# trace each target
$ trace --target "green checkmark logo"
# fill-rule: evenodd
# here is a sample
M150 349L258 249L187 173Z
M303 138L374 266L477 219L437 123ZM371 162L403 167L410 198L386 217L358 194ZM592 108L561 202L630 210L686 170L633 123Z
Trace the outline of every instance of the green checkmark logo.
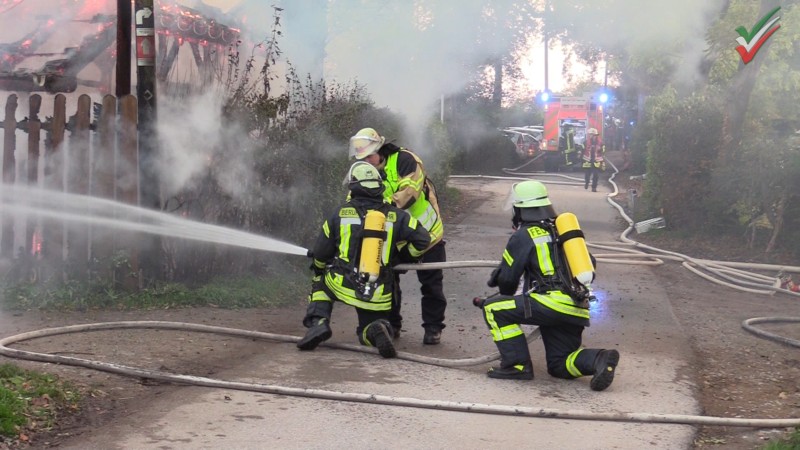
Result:
M771 35L780 28L780 25L774 25L780 20L780 16L774 17L780 9L780 5L762 17L753 27L749 32L744 26L738 26L735 30L740 36L735 39L739 45L735 48L745 64L749 63L758 51Z

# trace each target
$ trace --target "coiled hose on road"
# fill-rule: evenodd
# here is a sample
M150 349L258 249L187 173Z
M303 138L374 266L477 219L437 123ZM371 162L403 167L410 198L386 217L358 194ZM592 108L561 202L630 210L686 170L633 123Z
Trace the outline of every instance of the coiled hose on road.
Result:
M574 410L559 410L546 408L428 400L405 397L396 397L373 394L340 392L317 389L295 388L273 385L227 381L209 378L153 371L117 364L100 362L78 358L12 349L9 345L34 339L64 334L94 331L128 329L159 329L211 333L237 337L262 339L283 342L298 342L299 337L188 323L155 321L133 321L88 324L45 329L20 334L0 340L0 354L10 357L35 361L81 367L127 376L180 384L341 401L421 408L462 412L542 418L649 423L768 428L791 427L800 425L800 419L763 419L729 418L689 415L612 412L602 413ZM431 358L400 352L398 358L446 367L472 365L497 359L497 355L480 358L453 360ZM323 343L322 346L376 354L376 349L352 345Z
M17 343L50 336L93 331L127 329L159 329L210 333L246 338L297 343L299 337L189 323L156 321L131 321L87 324L37 330L0 339L0 354L12 358L82 367L127 376L180 384L332 400L474 413L544 418L622 422L773 428L800 426L800 418L772 419L730 418L690 415L615 412L601 413L577 410L560 410L544 408L442 401L359 393L350 393L228 381L148 370L117 364L15 349L9 346ZM795 294L777 286L773 278L746 273L735 268L736 264L694 259L686 256L641 245L627 238L634 225L621 207L612 201L617 189L612 176L610 180L615 192L606 198L626 219L630 226L622 235L623 244L631 248L617 249L619 243L589 244L597 248L620 251L615 254L595 254L599 262L630 264L630 259L649 259L636 264L663 264L663 259L682 260L685 267L711 281L750 292L767 293L781 292ZM463 367L489 362L500 357L497 353L475 358L449 360L399 352L397 358L444 367ZM496 267L497 261L462 261L456 262L402 265L397 269L418 270L437 268L445 269L461 267ZM796 318L754 318L744 322L742 327L755 334L787 345L798 346L798 342L758 330L753 325L757 323L800 321ZM322 343L326 347L377 354L376 349L346 344ZM768 265L758 268L800 273L800 268ZM747 287L737 284L733 275L746 280ZM657 253L659 257L632 249L646 249ZM704 268L718 277L704 274L697 267ZM529 335L529 341L537 337L536 330ZM728 279L723 281L716 277Z

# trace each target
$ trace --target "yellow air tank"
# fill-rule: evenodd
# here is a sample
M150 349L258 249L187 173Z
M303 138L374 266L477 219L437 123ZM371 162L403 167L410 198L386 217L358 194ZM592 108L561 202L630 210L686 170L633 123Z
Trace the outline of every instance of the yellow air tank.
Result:
M556 228L562 241L563 248L572 276L585 286L589 287L594 277L594 268L588 250L583 233L580 228L577 218L573 213L561 213L556 219Z
M375 210L369 210L365 216L364 227L364 237L362 238L360 259L359 266L359 272L362 276L367 275L370 283L377 281L380 271L381 263L381 256L383 243L383 239L375 236L381 236L384 230L385 216L381 211Z

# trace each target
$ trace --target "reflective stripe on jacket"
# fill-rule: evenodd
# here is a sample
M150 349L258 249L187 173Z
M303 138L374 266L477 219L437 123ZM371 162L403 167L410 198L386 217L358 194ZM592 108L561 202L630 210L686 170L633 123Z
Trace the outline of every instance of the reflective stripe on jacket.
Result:
M314 267L326 270L324 279L325 285L339 300L356 307L374 311L390 311L394 278L388 268L396 264L399 253L398 244L402 242L406 243L402 251L407 252L411 258L419 258L429 245L431 238L427 230L418 226L418 221L407 212L389 204L383 203L382 199L371 199L353 198L340 208L329 218L323 224L312 251ZM381 270L374 292L369 300L359 299L355 291L355 287L350 280L354 268L358 269L364 216L369 209L376 209L382 211L386 217L384 228L386 235L381 254Z
M582 155L583 167L589 167L593 165L599 168L603 165L605 148L601 141L598 139L595 141L589 140L587 141Z
M539 223L523 223L509 240L502 256L502 260L499 265L496 281L501 294L511 296L515 294L519 285L520 279L524 279L523 288L528 291L537 280L557 280L556 276L560 265L567 262L561 258L555 258L555 248L557 244L551 231ZM530 297L546 308L550 313L568 317L569 321L578 325L589 326L589 313L588 309L578 306L568 294L560 290L552 290L542 291L540 286L540 291L528 293Z
M425 175L423 164L417 155L408 150L401 148L400 151L388 155L383 169L385 177L384 183L386 187L384 191L384 198L401 208L407 210L431 235L431 247L443 238L443 226L434 188ZM401 174L398 168L398 162L401 158L405 158L407 163L413 162L407 158L414 158L413 163L404 167L416 166L412 172Z

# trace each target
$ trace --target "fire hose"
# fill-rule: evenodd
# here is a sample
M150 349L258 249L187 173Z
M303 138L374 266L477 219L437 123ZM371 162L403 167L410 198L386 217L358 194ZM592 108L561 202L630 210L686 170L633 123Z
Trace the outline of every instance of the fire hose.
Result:
M8 357L41 362L75 366L127 376L179 384L331 400L473 413L543 418L621 422L650 423L773 428L800 426L800 418L776 419L730 418L690 415L613 412L604 413L575 410L563 410L534 407L443 401L360 393L352 393L306 388L295 388L266 384L238 382L148 370L112 363L107 363L72 357L20 350L8 347L13 344L34 339L58 335L91 331L146 328L211 333L237 337L289 342L298 342L300 337L189 323L156 321L130 321L86 324L38 330L0 339L0 354ZM399 352L397 358L445 367L472 365L496 359L499 355L493 354L485 357L451 360L427 357ZM347 344L323 343L322 346L368 353L377 353L377 349ZM529 340L535 337L537 333L530 333Z
M93 331L127 329L161 329L220 334L235 337L297 343L300 337L189 323L157 321L127 321L87 324L37 330L0 339L0 354L12 358L81 367L127 376L180 384L351 402L389 405L472 413L578 420L767 428L793 427L800 426L800 418L768 419L746 418L731 418L691 415L614 412L601 413L577 410L561 410L545 408L431 400L360 393L337 392L319 389L295 388L266 384L237 382L148 370L117 364L10 348L13 344L50 336ZM741 271L741 267L790 272L800 272L800 267L745 264L703 260L646 246L627 238L634 225L622 208L611 200L614 194L606 197L626 219L630 226L622 235L623 248L618 248L619 243L588 243L589 247L618 251L612 254L594 254L597 260L605 263L658 265L667 260L682 261L683 266L710 281L748 292L763 294L786 293L792 295L800 295L779 287L775 278ZM398 351L397 358L405 360L445 367L465 367L499 359L498 353L476 358L456 359L433 358ZM800 318L763 317L745 320L741 326L757 336L800 348L800 342L760 330L754 324L777 322L800 322ZM496 267L497 261L454 261L456 262L408 264L396 266L401 270L448 269L462 267ZM355 345L336 343L321 343L324 347L377 354L377 349ZM539 336L537 328L527 335L529 342ZM656 253L644 253L642 249ZM701 269L712 274L703 273Z
M764 295L773 295L777 293L800 297L800 293L781 287L780 278L749 272L753 270L770 271L774 273L800 273L800 267L794 266L717 261L695 258L679 253L660 249L640 243L628 237L635 227L634 221L628 216L623 207L612 199L619 193L614 179L618 171L613 162L607 161L614 171L608 180L614 190L606 196L608 203L618 211L629 226L621 233L620 242L586 242L589 247L618 252L616 253L594 253L598 262L621 264L660 265L666 260L679 261L683 267L710 282L745 292ZM745 330L759 337L793 347L800 348L800 341L771 333L755 327L756 324L775 323L800 323L800 317L760 317L744 320L741 325ZM534 176L555 176L572 181L546 181L550 184L582 185L584 180L567 175L542 172L523 173L518 171L531 163L527 163L515 168L503 171L518 178L509 178L524 180ZM642 261L630 261L642 258Z

